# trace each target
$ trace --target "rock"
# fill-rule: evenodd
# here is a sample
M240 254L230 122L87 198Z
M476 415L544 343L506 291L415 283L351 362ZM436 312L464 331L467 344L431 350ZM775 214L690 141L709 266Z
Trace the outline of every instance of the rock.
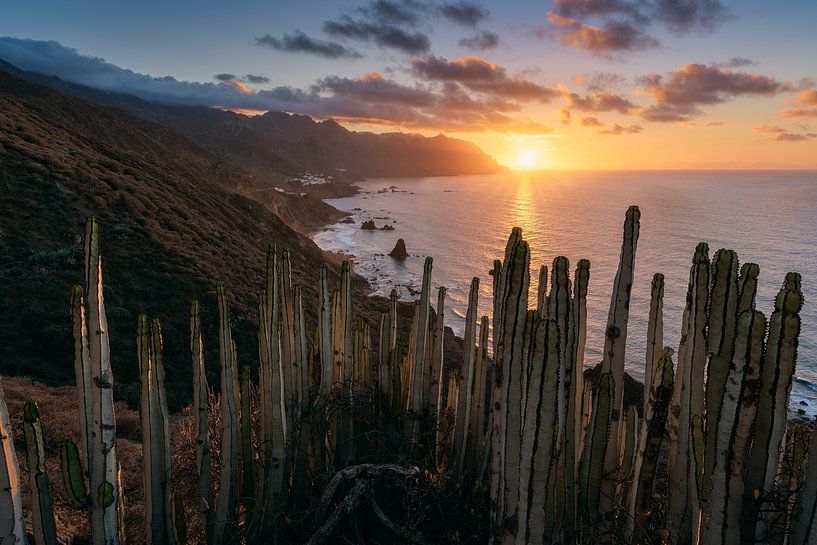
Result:
M393 258L399 260L403 260L408 257L406 246L404 241L401 237L397 242L393 250L388 254Z
M801 409L798 409L797 413L800 415L804 415L806 414L805 410Z
M806 401L802 400L798 403L803 406L807 406L808 405Z
M382 228L381 226L381 230L390 231L396 230L395 229L392 225L388 224L385 224Z
M340 223L345 224L350 224L354 223L354 219L350 218L346 218L342 220L341 219Z
M375 224L373 220L367 220L362 223L361 228L361 229L366 230L376 230L376 228Z

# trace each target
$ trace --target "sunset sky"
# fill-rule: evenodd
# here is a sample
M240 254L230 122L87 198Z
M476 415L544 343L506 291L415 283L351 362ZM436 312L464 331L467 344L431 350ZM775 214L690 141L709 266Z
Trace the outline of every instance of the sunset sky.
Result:
M773 2L754 0L569 0L512 2L428 1L275 1L209 2L144 0L139 2L46 2L28 0L4 4L0 27L0 57L18 67L109 90L128 92L154 101L213 106L245 111L281 110L337 119L350 129L445 134L473 141L502 163L515 168L617 169L686 168L817 168L817 2L809 0Z

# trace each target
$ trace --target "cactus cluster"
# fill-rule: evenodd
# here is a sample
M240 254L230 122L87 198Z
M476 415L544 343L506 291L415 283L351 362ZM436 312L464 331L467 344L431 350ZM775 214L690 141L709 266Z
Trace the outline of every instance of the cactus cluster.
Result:
M719 250L710 260L707 244L699 244L693 257L678 352L663 345L663 275L653 276L648 322L643 406L624 405L625 352L640 219L638 207L630 207L625 216L620 262L613 286L602 361L592 382L584 376L590 261L579 259L573 272L563 255L540 267L534 307L529 308L531 251L519 228L512 230L503 259L494 261L492 316L479 316L480 279L474 277L470 287L461 362L454 364L444 355L446 288L438 288L436 306L432 306L432 259L425 260L420 300L413 303L409 336L400 336L398 294L393 290L373 343L371 326L352 312L352 263L342 262L337 290L331 290L329 268L321 267L316 324L307 324L301 287L293 284L290 252L269 246L264 287L258 297L258 362L256 386L249 366L240 367L231 328L230 300L224 284L217 285L218 323L220 437L211 437L200 303L193 301L189 314L193 386L192 414L198 475L193 503L209 545L236 542L250 528L272 531L290 508L307 505L310 490L338 469L329 486L332 495L347 466L381 457L386 441L410 459L424 462L458 493L490 493L490 542L505 545L627 543L806 545L817 541L817 447L817 431L788 424L787 404L796 362L802 299L799 274L788 274L768 320L754 305L759 270L756 264L739 264L735 251ZM98 223L90 219L85 234L86 286L72 288L71 301L80 437L61 446L63 481L71 503L88 511L94 544L117 545L125 542L121 477L116 455L113 386L103 293ZM140 314L136 326L144 473L146 536L152 545L186 543L183 501L173 483L161 324ZM35 543L56 544L57 534L37 404L27 402L23 421L31 498L31 524ZM27 539L16 458L7 410L0 391L0 543L24 544ZM655 509L662 451L668 451L666 508ZM212 441L220 442L218 475L211 475ZM355 485L348 500L357 502L366 486ZM253 404L257 404L259 421L252 425Z

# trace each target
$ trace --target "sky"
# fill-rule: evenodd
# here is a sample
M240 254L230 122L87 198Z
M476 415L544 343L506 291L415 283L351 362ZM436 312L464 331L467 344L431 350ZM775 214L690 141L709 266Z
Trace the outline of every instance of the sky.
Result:
M472 141L503 164L516 168L590 169L688 169L817 168L817 5L817 1L623 0L485 1L460 0L260 1L50 1L4 2L0 19L0 58L19 67L108 90L130 93L159 102L220 107L254 115L273 109L334 119L353 130L414 132L429 135L440 133Z

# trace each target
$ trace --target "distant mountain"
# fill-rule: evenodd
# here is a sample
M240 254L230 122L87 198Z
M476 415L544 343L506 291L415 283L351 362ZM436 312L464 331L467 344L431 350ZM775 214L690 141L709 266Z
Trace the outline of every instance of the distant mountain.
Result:
M444 136L426 137L417 134L393 133L380 134L349 131L333 120L315 121L310 116L271 111L263 115L252 117L212 108L157 104L129 95L106 92L43 75L18 71L20 76L105 106L122 108L141 118L175 129L212 153L262 179L285 183L287 178L308 172L321 172L340 179L355 179L363 177L409 177L496 173L508 170L472 143ZM342 187L336 190L343 193Z
M314 316L317 305L316 287L320 265L330 263L334 283L337 269L316 246L272 210L285 214L328 213L317 199L270 193L263 204L236 193L234 188L252 188L259 182L178 133L119 110L107 109L20 78L0 67L0 218L0 275L3 324L0 330L0 373L23 374L52 383L68 383L73 379L72 344L68 314L69 287L83 281L82 234L85 218L97 215L102 227L102 249L106 299L118 396L136 400L135 326L137 313L144 312L163 320L170 392L189 396L190 364L188 349L187 315L191 299L202 298L206 315L209 371L216 371L213 287L218 280L227 284L233 303L233 317L240 358L247 363L255 360L257 341L255 337L256 294L261 287L268 242L292 249L294 277L305 289L307 316ZM370 318L379 301L358 297L367 307L357 311ZM367 289L362 279L355 279L356 291Z

